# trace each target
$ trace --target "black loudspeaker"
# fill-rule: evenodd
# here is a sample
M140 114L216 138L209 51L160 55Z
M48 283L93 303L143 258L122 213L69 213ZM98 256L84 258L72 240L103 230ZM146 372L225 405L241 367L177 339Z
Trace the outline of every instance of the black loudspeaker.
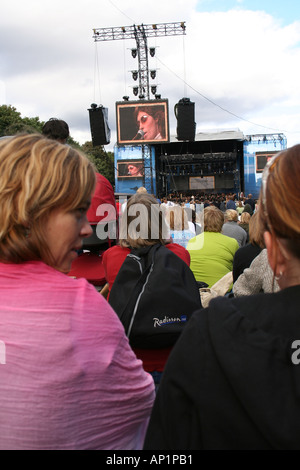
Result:
M108 109L101 106L97 107L97 104L92 104L90 109L88 109L89 113L90 125L93 147L94 146L106 145L110 143L110 129L108 123Z
M177 121L177 139L185 141L194 141L195 139L196 128L195 117L195 103L191 102L189 98L183 98L176 104L174 110Z

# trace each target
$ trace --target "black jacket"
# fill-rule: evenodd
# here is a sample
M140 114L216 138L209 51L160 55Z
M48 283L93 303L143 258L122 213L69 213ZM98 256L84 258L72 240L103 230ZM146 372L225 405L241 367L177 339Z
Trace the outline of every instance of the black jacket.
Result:
M244 271L247 267L248 268L256 256L258 256L261 251L261 249L258 245L249 243L248 244L239 248L235 253L233 261L233 282L235 282L238 278Z
M170 356L155 403L145 442L145 449L158 450L215 449L300 449L300 367L294 359L300 358L300 346L298 346L299 353L292 346L294 341L300 340L300 286L295 286L274 294L261 294L254 296L229 299L219 298L211 301L209 308L196 312L190 321Z

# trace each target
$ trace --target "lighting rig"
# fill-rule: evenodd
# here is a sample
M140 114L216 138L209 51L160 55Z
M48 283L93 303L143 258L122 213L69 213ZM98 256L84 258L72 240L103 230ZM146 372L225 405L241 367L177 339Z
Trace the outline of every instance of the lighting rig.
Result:
M237 152L220 152L218 153L190 154L180 155L162 155L161 160L163 164L162 175L167 176L198 176L221 175L225 173L230 174L236 173L237 169Z
M94 34L93 37L95 42L100 41L122 40L129 39L135 39L137 46L131 49L131 54L133 58L138 58L138 68L132 70L132 77L134 81L138 81L138 85L133 87L133 94L141 100L150 100L150 93L155 96L155 99L160 99L161 95L157 93L157 84L150 84L150 78L155 81L156 77L156 70L153 69L149 70L149 56L154 57L156 52L155 47L148 47L148 38L167 36L186 35L186 27L185 22L177 22L175 23L169 23L125 26L119 27L100 28L93 30ZM150 147L147 145L142 145L142 149L144 166L144 185L149 192L153 194L153 174ZM124 95L123 99L129 102L129 97Z
M182 35L186 35L186 27L185 22L177 22L173 23L151 24L146 25L145 24L122 27L99 28L93 30L94 34L93 37L95 42L100 41L120 40L129 39L135 39L137 46L131 49L131 54L133 58L138 58L138 68L131 71L133 80L138 81L138 85L133 87L133 94L141 99L150 99L150 92L156 99L160 99L161 95L157 94L157 85L150 83L150 79L155 80L157 71L153 69L149 70L149 56L154 57L156 53L156 48L152 46L148 47L148 38L156 37Z

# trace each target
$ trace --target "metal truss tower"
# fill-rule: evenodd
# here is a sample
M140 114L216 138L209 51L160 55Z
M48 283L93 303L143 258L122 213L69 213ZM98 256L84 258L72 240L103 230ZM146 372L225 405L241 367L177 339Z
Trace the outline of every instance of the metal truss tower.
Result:
M95 42L102 41L106 41L132 39L136 40L136 49L132 49L132 57L138 57L138 71L133 71L133 79L139 79L139 86L134 88L134 94L139 96L139 99L143 99L150 100L150 77L155 78L157 72L153 70L149 71L149 52L152 57L155 55L155 47L148 48L147 38L155 37L186 35L186 29L185 22L178 22L176 23L168 23L145 25L135 25L123 27L114 27L93 29ZM152 163L151 152L151 147L147 145L142 145L142 152L145 172L144 181L144 185L149 192L153 193ZM153 88L156 92L156 87Z

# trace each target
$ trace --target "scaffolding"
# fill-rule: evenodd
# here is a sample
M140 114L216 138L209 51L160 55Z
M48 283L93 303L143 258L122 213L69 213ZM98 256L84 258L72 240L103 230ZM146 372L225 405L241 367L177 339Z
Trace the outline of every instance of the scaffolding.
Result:
M185 22L176 22L174 23L167 23L146 25L142 24L129 26L101 28L93 29L95 42L104 41L134 39L136 42L136 49L131 50L133 57L138 57L138 71L133 71L133 78L139 80L139 85L134 90L134 94L140 98L150 100L150 76L155 77L157 71L149 70L149 52L152 57L155 55L155 48L152 47L148 48L148 43L147 39L151 37L176 36L186 34L186 27ZM153 193L153 173L151 153L151 149L149 145L142 145L142 156L144 164L144 179L143 183L149 193ZM154 95L157 87L153 87ZM155 96L160 98L160 95Z

